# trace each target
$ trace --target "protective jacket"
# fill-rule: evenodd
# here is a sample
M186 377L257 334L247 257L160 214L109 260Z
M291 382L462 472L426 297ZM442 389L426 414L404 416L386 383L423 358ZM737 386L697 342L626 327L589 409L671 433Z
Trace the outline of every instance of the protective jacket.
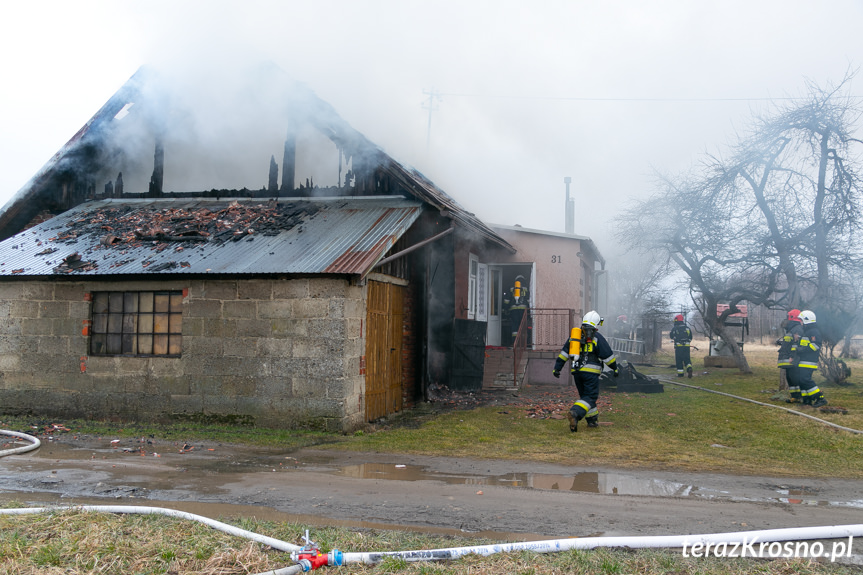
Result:
M528 309L529 299L529 293L527 288L521 286L520 290L520 294L517 298L514 294L515 288L513 288L504 294L503 305L505 310L524 309Z
M778 358L777 367L781 369L787 369L797 365L799 342L805 333L801 322L793 320L786 320L785 327L785 335L776 341L781 345L778 352Z
M797 350L798 366L802 369L816 370L818 367L822 338L820 332L815 323L803 325L803 334L798 343Z
M556 372L560 372L566 362L571 360L571 372L577 372L601 374L604 364L613 370L617 370L616 357L605 337L597 331L589 338L582 338L579 355L570 354L572 338L568 339L563 346L561 351L556 360L554 370Z
M674 342L676 346L689 346L692 339L692 333L689 327L682 322L678 323L676 322L669 335Z

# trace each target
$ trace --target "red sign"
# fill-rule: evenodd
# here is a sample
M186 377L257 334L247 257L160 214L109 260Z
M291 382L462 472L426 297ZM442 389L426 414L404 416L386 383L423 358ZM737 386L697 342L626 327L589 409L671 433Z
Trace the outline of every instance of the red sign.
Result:
M737 313L731 314L727 317L741 317L743 318L748 317L748 305L737 305L736 308L740 311ZM726 310L730 307L728 304L717 304L717 316L719 316Z

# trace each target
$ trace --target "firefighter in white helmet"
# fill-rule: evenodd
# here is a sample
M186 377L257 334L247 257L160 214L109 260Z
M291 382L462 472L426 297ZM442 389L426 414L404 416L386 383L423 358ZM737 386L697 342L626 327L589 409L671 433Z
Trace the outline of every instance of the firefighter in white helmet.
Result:
M787 318L781 323L784 330L784 336L775 342L780 345L778 354L777 367L785 372L790 398L785 401L791 403L802 403L800 383L800 368L798 364L798 357L799 343L805 331L799 316L801 312L797 309L793 309L787 312Z
M797 352L799 375L799 386L803 404L818 407L824 406L828 403L819 387L814 382L812 377L814 372L818 367L822 338L816 323L816 315L810 310L803 310L798 316L803 325L804 332L797 345Z
M589 427L598 427L598 414L597 403L599 392L599 377L605 363L613 372L616 378L619 374L619 368L613 351L605 338L598 330L603 321L596 311L591 311L584 315L580 328L574 328L569 339L565 343L555 363L553 375L558 378L561 370L567 361L571 361L571 371L579 396L567 414L571 432L576 432L578 423L581 419L586 418Z

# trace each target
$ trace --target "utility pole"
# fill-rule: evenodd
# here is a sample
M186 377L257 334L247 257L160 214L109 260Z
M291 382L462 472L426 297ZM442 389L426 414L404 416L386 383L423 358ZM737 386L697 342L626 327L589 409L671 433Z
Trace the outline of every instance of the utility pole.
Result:
M437 109L435 102L441 101L441 94L437 92L433 87L430 91L424 89L423 93L428 96L427 102L423 103L423 108L428 110L427 139L427 154L430 146L430 135L432 116L432 112Z

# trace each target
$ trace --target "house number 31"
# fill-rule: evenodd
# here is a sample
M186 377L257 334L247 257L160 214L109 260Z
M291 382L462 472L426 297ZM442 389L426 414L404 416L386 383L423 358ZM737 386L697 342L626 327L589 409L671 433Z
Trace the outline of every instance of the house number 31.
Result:
M562 263L562 256L557 255L553 255L551 259L551 263L557 264L558 263Z

